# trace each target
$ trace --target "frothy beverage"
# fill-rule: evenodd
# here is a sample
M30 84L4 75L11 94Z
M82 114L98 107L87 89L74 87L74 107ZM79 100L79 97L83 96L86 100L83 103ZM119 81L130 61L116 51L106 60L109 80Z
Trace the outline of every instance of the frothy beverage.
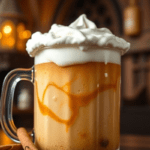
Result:
M35 144L39 150L119 150L120 134L120 91L121 71L120 56L126 52L131 45L122 39L115 36L106 28L97 29L95 24L87 19L85 15L82 15L73 23L68 27L54 24L48 33L42 34L38 32L32 35L32 39L27 42L27 50L32 57L35 57L35 72L34 93L35 97L34 104L34 120L35 140Z
M100 150L107 149L112 150L116 150L119 146L119 125L120 109L119 111L120 98L118 93L120 92L120 65L116 64L108 63L109 64L91 62L80 65L74 65L67 67L60 67L53 63L48 63L40 64L35 66L36 73L35 74L36 86L35 93L36 97L35 104L35 124L36 142L38 149L42 149L77 150L84 150L82 149L91 150L95 149Z

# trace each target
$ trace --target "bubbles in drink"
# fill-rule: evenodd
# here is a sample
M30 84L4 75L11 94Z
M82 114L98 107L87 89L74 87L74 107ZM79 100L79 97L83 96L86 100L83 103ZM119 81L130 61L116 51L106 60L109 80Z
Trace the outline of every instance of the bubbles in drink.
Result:
M52 101L53 99L56 103L57 100L57 97L55 95L52 97Z

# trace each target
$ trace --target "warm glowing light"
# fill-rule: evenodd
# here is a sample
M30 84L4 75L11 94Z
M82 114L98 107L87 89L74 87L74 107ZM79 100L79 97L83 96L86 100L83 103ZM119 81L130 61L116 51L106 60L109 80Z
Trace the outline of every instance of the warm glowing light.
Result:
M9 39L8 37L7 45L8 43L9 47L13 47L15 43L15 39L11 37Z
M3 30L5 34L8 34L12 32L12 30L11 26L7 25L5 26L4 26Z
M24 50L25 48L25 44L21 42L17 42L17 49L20 50Z
M21 32L25 30L25 25L22 23L20 23L17 27L17 32Z
M25 30L23 33L23 37L26 39L30 38L31 34L32 33L28 30Z
M12 140L9 139L5 133L1 130L0 131L0 136L1 134L0 139L0 144L2 145L15 144Z
M9 50L14 48L15 47L16 39L16 29L15 25L12 21L8 20L4 22L3 22L1 26L0 35L0 47L4 49L9 49Z
M20 39L24 39L23 34L23 32L19 32L19 37Z
M2 37L2 33L0 31L0 40Z
M24 30L26 31L19 32L19 38L22 39L26 39L30 38L31 34L32 33L28 30Z
M16 27L15 25L12 21L8 20L3 23L2 24L0 30L0 47L4 49L10 49L8 50L15 48L19 51L24 51L25 49L26 42L31 36L31 32L28 30L26 30L24 23L19 23Z
M10 37L6 39L1 41L2 46L6 47L4 46L6 46L10 48L12 48L13 47L15 43L15 39L12 37Z

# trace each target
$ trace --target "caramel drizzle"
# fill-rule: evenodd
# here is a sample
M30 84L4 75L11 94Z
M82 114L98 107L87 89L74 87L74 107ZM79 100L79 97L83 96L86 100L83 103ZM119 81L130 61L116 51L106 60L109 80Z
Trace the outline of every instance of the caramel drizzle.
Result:
M79 110L79 108L85 106L89 104L91 100L95 98L98 94L99 93L109 89L113 89L116 90L117 86L116 87L117 83L116 84L102 85L94 90L93 92L89 92L88 94L82 94L78 95L72 94L63 90L63 88L58 86L54 83L49 83L46 87L43 93L42 100L42 102L40 99L38 93L38 89L37 84L36 82L36 87L38 103L40 110L43 115L47 115L49 116L56 121L61 123L66 124L66 132L68 132L68 128L74 123L76 118L77 118ZM69 120L65 120L60 118L51 110L44 104L44 100L46 92L49 86L53 86L59 90L67 94L69 98L69 106L72 111L72 114Z

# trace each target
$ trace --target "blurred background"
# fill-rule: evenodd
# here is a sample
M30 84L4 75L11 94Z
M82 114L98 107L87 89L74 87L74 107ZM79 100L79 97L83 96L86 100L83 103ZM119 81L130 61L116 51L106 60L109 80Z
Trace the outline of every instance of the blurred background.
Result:
M150 147L150 18L150 0L0 0L0 90L1 90L3 79L10 70L17 68L28 68L33 66L34 59L29 57L25 49L27 40L30 38L31 34L37 31L43 32L48 32L52 24L56 23L59 24L68 25L76 19L81 14L86 14L88 18L94 22L98 28L105 27L109 28L113 34L123 38L131 43L131 50L122 57L122 74L121 97L121 149L133 149L148 150ZM13 115L14 121L17 127L25 127L29 130L31 130L33 126L33 84L23 81L18 84L15 93L14 100ZM0 145L5 145L13 142L8 139L0 127Z

